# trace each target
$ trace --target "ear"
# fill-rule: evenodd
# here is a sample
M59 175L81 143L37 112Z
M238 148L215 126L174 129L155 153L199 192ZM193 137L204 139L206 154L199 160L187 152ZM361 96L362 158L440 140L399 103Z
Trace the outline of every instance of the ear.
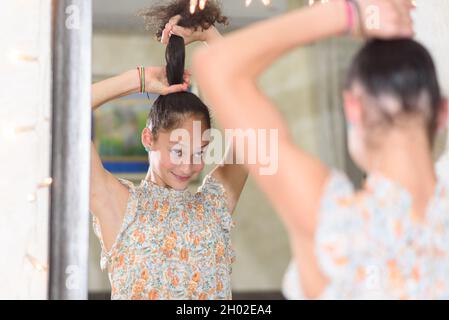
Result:
M360 124L362 120L363 108L359 97L354 94L351 90L345 90L343 93L343 98L344 108L346 119L349 124L356 125Z
M144 147L147 148L152 148L154 144L155 140L151 130L147 127L143 129L141 137L141 141Z
M439 130L443 130L447 128L448 122L448 110L449 104L447 98L444 98L441 103L440 106L439 113L438 111L437 128Z

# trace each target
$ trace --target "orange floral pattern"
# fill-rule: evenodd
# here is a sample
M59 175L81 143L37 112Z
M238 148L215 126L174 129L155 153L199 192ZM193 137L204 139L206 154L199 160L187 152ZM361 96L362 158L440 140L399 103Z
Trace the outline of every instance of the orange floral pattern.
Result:
M449 158L445 162L440 162L438 168L438 184L430 203L423 222L414 220L412 198L408 191L392 181L379 175L373 175L367 178L365 192L356 194L350 181L344 174L334 171L327 184L322 200L318 228L316 236L316 251L321 269L331 281L321 297L328 299L359 299L372 298L395 299L449 299L449 179L447 173L449 169Z
M108 269L112 290L111 295L112 299L231 299L231 268L235 255L231 243L230 232L234 224L231 216L227 209L225 189L217 180L210 175L205 178L199 190L194 195L187 191L178 191L158 186L145 180L137 187L128 181L120 179L121 183L128 187L130 195L123 224L116 241L109 252L105 250L98 221L94 216L93 223L95 232L102 246L101 269Z

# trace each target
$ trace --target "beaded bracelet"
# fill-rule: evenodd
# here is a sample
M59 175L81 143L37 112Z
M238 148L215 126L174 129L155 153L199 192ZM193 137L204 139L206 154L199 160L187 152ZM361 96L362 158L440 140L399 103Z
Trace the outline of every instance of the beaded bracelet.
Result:
M140 67L137 67L139 74L140 84L140 88L139 92L143 94L144 92L145 94L145 68L142 66L138 66Z

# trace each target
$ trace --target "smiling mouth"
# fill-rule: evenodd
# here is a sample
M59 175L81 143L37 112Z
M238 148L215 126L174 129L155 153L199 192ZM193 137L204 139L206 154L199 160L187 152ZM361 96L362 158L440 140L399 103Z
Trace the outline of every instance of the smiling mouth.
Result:
M191 176L182 176L176 175L176 174L172 172L173 175L179 180L183 182L185 182L189 180L190 180Z

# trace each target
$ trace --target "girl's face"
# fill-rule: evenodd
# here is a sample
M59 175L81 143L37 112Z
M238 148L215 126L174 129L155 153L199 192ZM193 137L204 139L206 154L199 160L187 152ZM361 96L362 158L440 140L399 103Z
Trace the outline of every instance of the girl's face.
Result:
M163 186L178 190L182 190L186 189L191 181L197 178L200 173L204 168L204 161L203 156L209 143L206 130L210 129L205 126L205 122L199 117L192 116L184 119L178 128L171 130L159 130L156 140L152 138L151 129L145 128L142 134L142 141L145 146L150 147L149 157L150 167L153 182Z

